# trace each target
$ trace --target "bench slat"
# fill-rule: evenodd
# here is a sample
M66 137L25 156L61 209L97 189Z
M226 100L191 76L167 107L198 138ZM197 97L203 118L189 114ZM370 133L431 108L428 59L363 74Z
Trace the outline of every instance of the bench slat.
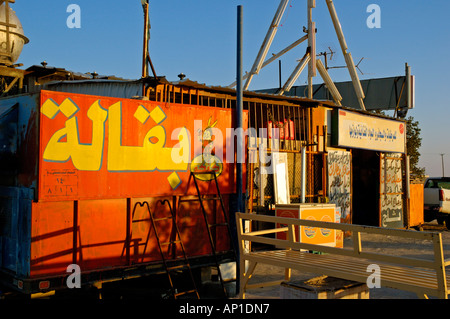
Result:
M366 270L370 262L356 264L351 267L349 265L342 267L337 264L342 260L334 260L333 263L329 263L330 259L326 260L322 255L318 255L305 252L289 251L268 251L245 254L246 259L262 263L268 263L273 265L315 273L338 277L350 280L365 282L370 274ZM420 291L430 295L436 295L437 285L436 275L432 271L413 269L407 269L410 273L400 267L394 267L390 265L383 264L379 264L381 271L381 280L385 286L390 286L394 288L403 288L412 286L416 286L416 291ZM427 275L427 278L423 278L422 275ZM397 271L396 275L393 271ZM449 281L450 276L447 276Z
M328 268L335 268L357 271L366 276L371 275L367 271L367 267L374 262L365 259L349 258L340 258L340 256L324 255L311 254L306 252L286 251L264 251L266 252L251 253L250 256L257 255L282 260L289 260L306 264L311 264ZM378 265L382 271L385 270L386 275L410 276L411 274L416 277L420 276L419 280L423 279L423 282L436 281L436 276L433 270L414 268L404 268L384 263L378 263Z
M314 262L326 266L330 264L337 264L339 268L356 269L362 269L365 271L370 264L374 264L374 262L366 259L353 258L349 257L344 257L333 255L316 255L312 254L314 256L311 257ZM436 276L435 271L427 269L417 268L404 268L389 264L390 263L379 263L378 261L377 265L386 272L394 274L397 273L403 276L413 273L427 281L432 280L436 280ZM312 255L307 253L306 252L304 256Z
M283 225L307 226L316 228L333 229L345 231L377 234L389 236L396 236L408 238L412 238L422 240L432 240L436 233L428 231L415 232L410 230L386 228L340 223L326 222L309 220L295 219L293 218L265 215L242 213L236 213L237 217L243 220L249 220L260 221Z
M297 242L290 242L286 240L263 237L253 236L246 234L241 235L241 240L247 240L256 243L260 243L282 248L292 248L298 250L314 250L326 253L342 255L350 257L355 257L368 259L372 259L379 262L384 262L388 261L411 266L428 268L432 268L435 266L435 262L427 260L407 257L403 257L387 255L376 253L362 251L361 253L357 254L352 250L348 249L324 246L322 246L315 244L309 244Z

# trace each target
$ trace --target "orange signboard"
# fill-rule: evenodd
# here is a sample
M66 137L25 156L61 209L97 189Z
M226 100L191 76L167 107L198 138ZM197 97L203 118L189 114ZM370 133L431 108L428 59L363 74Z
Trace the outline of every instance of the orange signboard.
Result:
M225 194L235 192L234 136L233 110L228 109L155 102L142 100L114 98L57 92L41 91L40 130L39 199L51 201L86 199L179 195L195 194L195 187L190 179L190 171L215 171L218 176L221 192ZM243 114L244 129L247 127L247 113Z
M295 218L326 222L337 222L336 218L337 212L334 204L290 204L286 205L276 205L276 217ZM333 229L326 229L311 227L301 226L295 228L297 237L296 240L303 243L333 246L342 246L337 244L338 237L337 235L337 231ZM279 239L285 239L285 234L281 233L277 235Z
M304 243L313 244L336 246L336 230L332 229L317 228L304 226L300 226L300 236L299 240ZM335 222L335 209L334 205L326 207L315 207L315 206L300 208L300 217L301 219L317 221L326 222Z

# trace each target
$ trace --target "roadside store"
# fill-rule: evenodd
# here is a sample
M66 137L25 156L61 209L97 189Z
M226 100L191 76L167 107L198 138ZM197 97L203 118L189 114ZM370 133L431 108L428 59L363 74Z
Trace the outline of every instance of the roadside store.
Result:
M248 112L247 167L246 195L248 212L274 215L275 205L280 204L291 203L334 203L340 210L341 222L393 228L403 228L407 226L409 183L407 178L406 129L406 121L374 113L337 106L330 101L284 96L244 91L244 111ZM212 107L235 108L236 103L234 90L228 88L208 86L186 79L177 82L157 81L147 86L146 92L150 100L195 104ZM285 163L285 171L272 170L278 163Z

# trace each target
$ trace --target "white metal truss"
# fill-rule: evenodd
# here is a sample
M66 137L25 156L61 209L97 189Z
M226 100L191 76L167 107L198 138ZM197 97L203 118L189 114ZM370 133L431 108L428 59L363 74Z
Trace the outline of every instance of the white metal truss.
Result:
M277 32L281 20L290 0L281 0L262 45L260 49L250 72L243 76L243 80L246 80L243 90L247 90L254 76L259 74L260 70L306 40L308 40L308 47L304 56L300 61L284 85L277 94L282 95L287 91L289 91L304 69L308 64L308 97L313 99L313 92L312 88L313 82L313 78L317 76L317 70L331 94L336 104L341 105L342 98L323 63L316 56L316 25L313 19L313 10L316 6L316 0L307 0L307 10L308 27L307 34L267 60L265 60ZM364 100L365 96L356 69L351 53L349 51L339 19L334 5L333 0L325 0L332 20L337 37L339 41L352 82L361 109L365 110ZM235 87L237 82L233 82L229 87Z

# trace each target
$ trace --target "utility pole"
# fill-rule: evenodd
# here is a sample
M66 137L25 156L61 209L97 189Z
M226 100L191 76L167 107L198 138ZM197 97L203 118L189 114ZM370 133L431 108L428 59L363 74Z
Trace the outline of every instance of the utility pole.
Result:
M313 10L316 6L316 0L308 0L307 5L308 35L308 47L310 55L310 60L308 66L308 98L313 99L313 78L317 75L316 68L316 26L313 20L312 15Z
M444 155L446 154L440 154L441 156L442 171L442 177L445 177L444 166Z
M149 10L149 0L141 0L143 8L144 14L144 30L143 45L142 68L142 78L145 78L149 76L149 65L151 69L154 77L157 77L152 61L150 57L149 50L150 31L151 27L150 25Z

